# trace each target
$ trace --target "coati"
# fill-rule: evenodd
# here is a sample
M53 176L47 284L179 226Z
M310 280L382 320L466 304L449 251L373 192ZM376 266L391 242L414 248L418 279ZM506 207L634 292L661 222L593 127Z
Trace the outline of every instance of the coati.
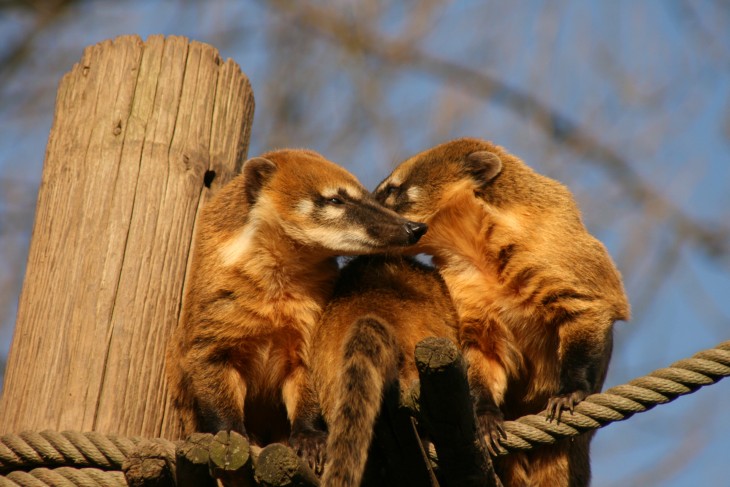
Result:
M464 137L435 147L403 161L376 189L376 199L408 218L428 223L430 229L415 250L431 254L454 299L460 322L459 342L469 366L468 372L479 424L493 448L501 433L502 418L512 419L547 408L549 419L557 418L587 396L602 389L612 349L612 324L629 318L629 308L619 273L603 245L587 232L571 193L561 184L537 173L504 149L487 141ZM590 479L589 434L526 454L509 455L494 462L505 485L587 485Z
M367 256L354 259L343 268L332 298L315 328L311 353L311 370L313 382L329 432L326 447L326 461L321 486L326 487L360 486L384 389L395 381L400 379L401 389L407 388L418 376L414 356L416 343L429 336L446 337L456 342L457 323L456 313L445 285L435 270L408 257L398 256Z
M288 417L312 418L298 410L311 392L303 387L309 362L307 355L312 330L330 296L339 271L335 256L378 252L415 243L425 231L427 226L409 221L378 204L352 174L313 151L291 149L272 151L244 162L242 173L221 189L202 210L180 326L175 331L167 352L167 375L173 403L180 410L185 432L235 430L259 444L290 440L306 452L308 437L314 426L301 422L289 425Z

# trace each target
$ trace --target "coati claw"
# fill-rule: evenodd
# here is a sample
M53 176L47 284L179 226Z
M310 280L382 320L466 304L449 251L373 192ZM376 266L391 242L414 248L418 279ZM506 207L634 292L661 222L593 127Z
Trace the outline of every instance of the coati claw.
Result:
M292 433L289 440L290 445L297 455L304 460L316 475L321 476L326 459L325 451L326 449L327 433L321 431L313 430L304 432Z
M569 410L572 415L574 412L575 406L588 396L588 392L578 390L570 393L562 394L550 398L546 407L546 421L551 422L554 418L559 424L563 409L564 410Z
M506 433L503 426L504 422L503 416L501 412L490 411L485 413L477 415L477 426L480 436L484 438L486 446L491 456L496 456L499 450L500 444L500 439L506 438Z

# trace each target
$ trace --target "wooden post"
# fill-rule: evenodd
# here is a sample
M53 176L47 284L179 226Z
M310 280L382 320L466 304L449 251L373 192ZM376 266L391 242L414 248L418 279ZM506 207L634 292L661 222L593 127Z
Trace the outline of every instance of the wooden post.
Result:
M420 410L437 451L440 473L450 484L464 486L502 487L501 481L496 475L483 438L479 437L467 377L467 366L458 349L449 339L432 337L423 340L416 345L415 358L420 380Z
M233 61L223 62L214 48L182 37L151 36L145 43L138 36L125 36L87 48L80 62L60 81L53 126L49 137L28 262L0 408L0 433L47 429L79 430L176 439L181 435L179 421L169 405L163 371L166 343L179 318L195 222L201 206L211 194L238 172L246 156L254 105L249 81Z

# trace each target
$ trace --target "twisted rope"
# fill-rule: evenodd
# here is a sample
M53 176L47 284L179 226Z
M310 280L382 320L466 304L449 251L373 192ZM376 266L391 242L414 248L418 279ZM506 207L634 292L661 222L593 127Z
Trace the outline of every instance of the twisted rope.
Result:
M38 467L51 467L72 466L77 468L93 467L105 470L121 470L123 462L134 452L140 443L150 441L159 444L174 455L175 443L162 439L147 440L139 437L123 437L95 432L79 432L69 431L59 432L46 430L39 432L23 432L19 434L9 434L0 437L0 473L15 470L27 470Z
M730 375L730 340L713 348L697 353L691 358L678 361L669 366L610 389L603 393L591 395L576 406L574 413L564 413L558 422L548 422L544 411L537 415L529 415L505 423L506 438L501 441L499 454L504 455L509 452L529 450L537 446L551 444L561 439L596 429L615 421L620 421L708 385ZM0 475L0 487L21 485L26 486L66 485L99 486L126 486L124 474L120 471L125 460L134 455L143 444L155 443L166 457L173 458L176 444L164 439L145 439L138 437L123 437L92 432L83 433L70 431L58 432L48 430L40 432L28 432L0 436ZM44 467L61 467L52 469Z
M537 446L552 444L561 439L597 429L613 422L627 419L637 413L646 411L659 404L667 403L682 395L693 392L701 387L715 383L730 374L730 341L726 341L713 348L697 353L691 358L678 361L665 368L659 369L647 375L633 380L626 384L611 388L602 393L590 395L575 407L574 413L564 412L559 421L548 422L544 411L536 415L523 416L515 421L508 421L503 425L507 436L500 443L499 455L505 455L510 452L530 450Z
M0 477L0 487L44 487L48 486L59 487L73 487L77 486L90 487L128 487L124 474L119 471L109 472L92 468L84 468L62 467L57 469L37 468L29 472L21 471L12 472L5 477Z

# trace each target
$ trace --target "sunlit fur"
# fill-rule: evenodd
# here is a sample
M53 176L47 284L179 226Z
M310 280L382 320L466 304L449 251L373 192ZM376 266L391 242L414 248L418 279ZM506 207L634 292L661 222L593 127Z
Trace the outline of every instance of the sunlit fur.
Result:
M543 410L552 397L565 407L602 388L612 348L612 322L629 318L629 309L619 274L602 244L587 232L569 190L557 182L540 175L500 147L479 139L460 139L432 148L405 161L377 188L376 198L405 216L429 223L429 233L419 242L418 250L431 254L455 301L460 321L459 341L469 364L469 380L476 391L486 390L508 419ZM589 435L526 454L512 454L495 462L506 485L587 485L591 474L588 456ZM497 160L489 180L479 179L484 172L469 154L481 154L484 161Z
M241 174L220 190L204 209L200 217L181 321L168 348L167 371L172 400L181 413L185 432L230 429L248 433L254 442L286 441L291 427L287 418L293 418L310 392L305 386L311 332L331 294L338 271L336 255L352 253L368 253L410 244L414 236L403 227L408 220L377 204L352 175L314 152L301 150L280 150L246 161ZM333 206L325 200L334 192L347 195L344 201Z
M402 388L407 388L418 377L414 359L415 345L428 336L446 337L456 341L456 316L446 286L434 270L407 258L374 256L357 258L344 268L333 297L315 329L312 353L312 372L317 393L329 431L327 443L327 461L322 481L322 487L360 486L376 417L381 407L383 390L399 378Z

